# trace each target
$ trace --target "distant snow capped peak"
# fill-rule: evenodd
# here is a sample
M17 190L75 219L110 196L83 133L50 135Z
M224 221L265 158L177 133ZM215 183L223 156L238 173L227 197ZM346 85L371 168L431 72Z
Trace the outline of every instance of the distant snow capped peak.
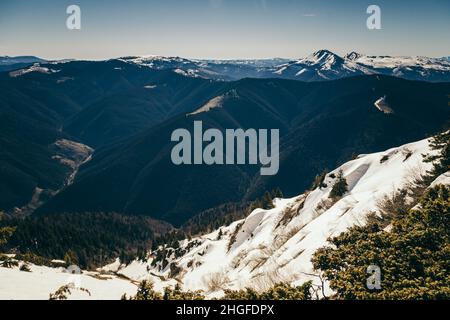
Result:
M372 74L372 72L363 66L353 61L344 58L328 50L324 49L323 50L319 50L304 58L297 61L280 66L274 73L277 76L285 78L292 78L307 81L329 80L336 79L348 76L352 76L368 74Z
M325 49L321 49L321 50L316 51L311 55L315 57L321 58L325 56L328 56L335 55L334 53L329 50Z
M43 63L47 62L47 61L38 57L32 56L14 56L16 57L8 56L0 56L0 65L8 65L24 63L30 63L28 64L37 63Z
M190 60L176 56L176 57L167 56L153 55L145 55L143 56L131 56L119 58L119 60L125 61L126 62L130 62L143 65L154 66L151 64L155 63L157 64L166 63L193 63Z
M319 50L304 58L297 61L285 64L273 71L273 74L278 77L308 81L332 80L351 76L381 74L413 80L434 81L445 82L450 81L450 61L446 58L434 58L415 56L391 56L387 55L377 56L370 56L361 54L355 51L349 53L342 57L328 50Z
M433 81L445 82L450 81L450 63L449 58L434 58L415 56L391 56L387 55L373 56L366 55L353 51L343 56L326 49L321 49L303 58L295 60L277 58L273 59L259 59L249 60L245 59L227 60L201 59L189 59L176 56L175 57L154 55L125 57L118 59L125 62L131 63L157 70L173 70L180 75L224 81L237 80L244 78L269 78L273 77L306 81L318 81L339 79L345 77L378 74L398 77L413 80Z
M324 49L325 50L319 50L315 52L309 56L304 59L303 59L299 61L305 63L310 64L334 64L342 61L342 58L334 53L328 50Z

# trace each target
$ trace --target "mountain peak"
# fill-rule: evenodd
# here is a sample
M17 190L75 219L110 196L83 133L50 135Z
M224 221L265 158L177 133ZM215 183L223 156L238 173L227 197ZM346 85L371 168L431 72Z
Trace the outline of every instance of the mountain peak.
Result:
M342 60L342 58L336 54L328 50L324 49L316 51L314 53L302 60L300 61L309 65L326 65L329 67L338 63Z
M326 49L320 49L322 50L315 51L311 56L316 58L318 59L325 58L331 56L337 56L336 54Z

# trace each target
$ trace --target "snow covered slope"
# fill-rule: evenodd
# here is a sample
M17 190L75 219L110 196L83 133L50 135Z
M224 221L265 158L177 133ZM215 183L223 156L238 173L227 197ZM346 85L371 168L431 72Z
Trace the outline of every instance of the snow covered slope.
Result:
M450 63L448 60L440 58L419 57L415 56L411 57L407 56L400 56L396 57L390 56L369 56L359 55L352 60L354 62L371 68L374 73L385 74L412 80L443 81L450 81Z
M80 275L73 275L68 273L62 268L53 268L41 266L37 266L30 264L30 272L23 271L19 270L19 267L7 268L0 267L0 300L49 300L49 293L53 293L61 287L69 283L73 283L80 287L88 290L88 292L76 289L71 290L72 294L68 296L68 299L79 300L86 300L90 299L99 300L119 300L124 293L130 295L134 295L137 290L136 284L126 279L108 275L102 275L91 272L84 272Z
M204 290L208 298L221 297L225 288L236 289L248 287L263 289L281 281L298 285L309 280L320 286L321 282L313 269L310 259L315 251L327 244L328 237L337 236L351 226L364 224L369 213L377 211L377 203L386 195L390 195L396 189L404 187L420 174L429 169L431 165L423 162L423 154L430 153L429 140L421 140L382 152L360 156L327 174L321 187L289 199L275 199L275 208L268 210L256 209L247 217L205 235L181 241L177 248L160 247L157 251L150 253L146 261L136 260L128 265L121 264L119 260L95 272L84 272L78 280L81 287L89 290L91 295L79 290L73 290L70 299L119 299L123 293L135 294L137 282L148 278L154 282L156 291L180 283L184 289ZM40 267L31 265L31 272L20 271L17 266L11 269L0 267L0 299L48 299L48 295L68 282L68 274L61 268ZM341 169L350 190L338 202L333 202L328 196ZM450 172L439 177L433 184L450 184ZM326 295L330 292L325 282Z
M364 224L368 213L377 211L377 203L385 195L391 194L395 189L403 187L421 173L430 168L429 164L423 162L422 154L430 152L427 139L382 152L360 156L327 174L322 187L290 199L276 199L275 203L276 207L270 210L256 209L246 218L204 236L182 241L177 249L161 248L145 262L135 261L130 266L121 266L118 262L104 268L116 271L136 280L151 278L159 287L181 283L185 289L201 289L206 291L209 297L220 296L223 288L237 289L247 287L263 289L283 280L298 285L310 279L320 285L318 277L314 273L310 259L317 249L327 244L327 238L338 235L352 226ZM339 171L342 170L348 184L349 191L336 204L329 198L329 194Z
M140 57L123 57L118 60L160 70L172 70L179 74L190 77L198 77L207 79L222 80L237 80L248 77L255 77L259 78L272 76L271 71L274 67L288 62L289 60L280 58L253 60L205 60L189 59L178 57L148 56Z

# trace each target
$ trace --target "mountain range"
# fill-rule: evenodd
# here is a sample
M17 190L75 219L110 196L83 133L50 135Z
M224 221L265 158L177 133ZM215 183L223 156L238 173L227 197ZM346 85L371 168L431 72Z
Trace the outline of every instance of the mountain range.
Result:
M292 79L304 81L320 81L337 79L352 76L377 74L394 76L406 79L438 82L450 81L450 57L432 58L421 56L373 56L352 52L342 56L325 49L317 51L306 57L294 60L281 58L263 59L237 59L233 60L207 59L191 59L179 57L151 56L131 56L118 58L117 60L156 70L171 70L187 77L197 77L216 80L231 81L247 78L275 78ZM22 56L14 57L2 56L0 60L0 72L16 70L37 64L54 63L63 63L71 60L50 61L32 56Z
M0 72L5 71L18 70L16 69L24 68L28 66L32 65L35 63L46 63L47 61L43 59L33 56L18 56L14 57L6 56L0 56Z
M372 264L374 258L391 263L382 265L401 292L407 283L419 297L426 297L445 276L445 250L448 239L444 221L448 206L432 189L427 202L416 202L436 184L449 185L448 133L429 139L431 135L449 130L450 64L447 58L368 56L354 52L341 56L324 49L301 59L225 60L203 60L156 56L125 57L103 61L48 61L35 57L0 57L0 194L0 298L48 298L51 292L62 292L72 298L120 298L122 294L135 295L138 281L151 280L157 292L179 284L183 290L203 290L206 298L222 298L225 289L252 288L262 292L277 283L300 285L311 280L317 300L333 294L331 282L318 275L311 259L332 237L366 224L369 219L378 219L376 224L368 224L362 232L346 240L354 245L350 251L337 251L338 268L347 261L342 252L363 261L356 277L365 275L365 262ZM203 130L214 128L224 134L227 129L279 129L279 172L272 176L261 176L259 164L199 165L175 165L170 154L176 143L170 138L176 129L185 129L192 137L195 123L201 121ZM64 286L68 279L64 267L76 264L89 269L79 276L83 290ZM374 251L366 251L366 238L373 240ZM425 278L429 291L416 293ZM388 257L377 256L392 246ZM390 208L382 213L381 203ZM350 285L361 286L358 279Z
M450 64L448 58L438 58L397 56L370 56L352 52L342 57L328 50L319 50L304 58L292 61L282 58L259 60L198 60L173 57L150 56L146 57L126 57L121 60L156 69L172 69L187 76L221 80L237 80L248 77L255 78L275 78L292 79L304 81L317 81L330 80L353 76L377 74L395 76L410 80L441 81L450 81Z

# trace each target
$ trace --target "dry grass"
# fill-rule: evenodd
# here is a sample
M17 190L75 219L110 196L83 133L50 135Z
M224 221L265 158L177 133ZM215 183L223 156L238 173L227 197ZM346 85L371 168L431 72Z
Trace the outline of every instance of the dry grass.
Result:
M293 205L288 207L283 211L280 219L275 228L276 229L281 226L286 226L295 217L296 217L303 208L308 195L308 193L306 193L298 199L297 199Z
M231 263L232 268L237 268L248 253L248 251L246 250L242 250L234 257Z
M228 277L225 273L226 272L217 272L209 275L205 276L204 281L206 284L209 292L214 292L226 289L230 281Z
M294 279L293 275L290 275L282 272L279 265L275 265L269 269L261 271L252 277L252 283L251 287L255 290L259 292L265 291L279 283L291 283Z
M314 210L317 215L320 215L329 209L339 200L341 200L338 198L326 198L328 199L323 199L319 202Z

